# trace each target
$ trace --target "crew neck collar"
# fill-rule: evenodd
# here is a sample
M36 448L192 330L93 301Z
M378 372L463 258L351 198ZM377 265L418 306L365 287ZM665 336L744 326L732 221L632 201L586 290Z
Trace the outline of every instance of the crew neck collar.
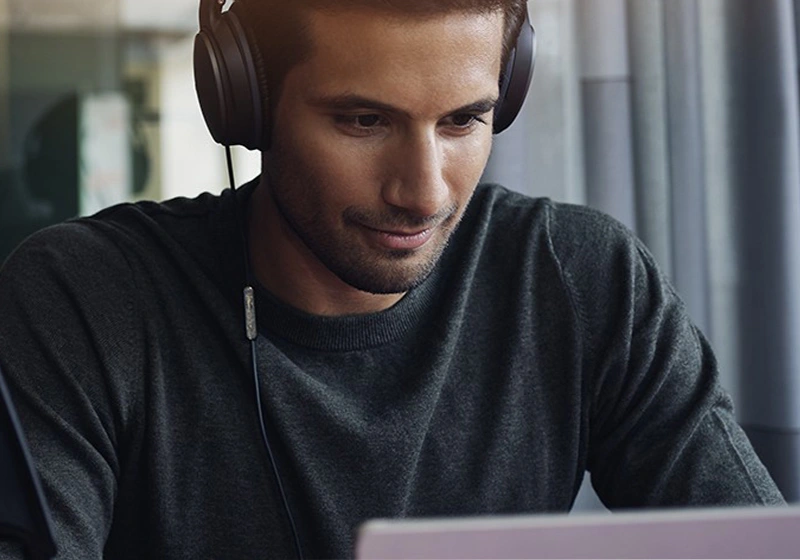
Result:
M390 343L402 338L419 324L426 309L431 306L439 265L419 287L409 291L401 300L389 309L373 313L331 317L314 315L284 303L259 284L256 288L256 305L260 330L264 329L292 343L317 350L340 351L361 350Z

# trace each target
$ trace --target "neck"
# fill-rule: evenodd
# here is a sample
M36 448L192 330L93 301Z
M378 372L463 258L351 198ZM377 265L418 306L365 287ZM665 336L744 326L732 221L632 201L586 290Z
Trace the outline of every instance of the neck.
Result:
M344 282L329 270L306 246L280 212L271 194L268 182L264 173L248 204L247 224L249 239L249 249L253 272L261 285L285 303L311 314L325 316L337 316L373 313L388 309L401 300L404 294L371 294L357 289Z

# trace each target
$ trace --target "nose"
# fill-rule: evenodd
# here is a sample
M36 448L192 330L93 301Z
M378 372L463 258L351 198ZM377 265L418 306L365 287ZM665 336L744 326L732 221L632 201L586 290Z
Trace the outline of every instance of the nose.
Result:
M422 218L434 216L448 206L450 195L445 175L445 159L442 147L436 136L435 130L406 134L392 153L391 175L384 185L383 196L385 202Z

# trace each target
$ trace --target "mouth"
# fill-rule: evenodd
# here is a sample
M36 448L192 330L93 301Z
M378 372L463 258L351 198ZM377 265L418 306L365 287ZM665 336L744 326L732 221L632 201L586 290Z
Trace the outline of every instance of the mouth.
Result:
M433 227L422 230L411 231L395 230L385 230L375 229L367 226L363 226L369 237L380 246L386 249L393 250L413 250L418 249L425 245L431 238L435 230Z

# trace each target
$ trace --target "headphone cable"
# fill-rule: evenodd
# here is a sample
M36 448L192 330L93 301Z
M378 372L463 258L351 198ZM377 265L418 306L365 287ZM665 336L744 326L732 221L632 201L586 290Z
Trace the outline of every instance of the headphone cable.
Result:
M252 273L250 264L249 247L245 230L245 222L242 216L242 209L238 200L238 195L235 185L232 157L230 146L225 146L230 188L234 196L235 215L241 237L244 252L245 286L243 293L244 297L245 331L250 347L250 358L254 384L256 401L261 434L284 510L289 523L296 555L298 560L304 560L297 529L287 498L272 449L267 435L260 389L257 361L257 350L256 345L257 331L254 290L252 286Z

